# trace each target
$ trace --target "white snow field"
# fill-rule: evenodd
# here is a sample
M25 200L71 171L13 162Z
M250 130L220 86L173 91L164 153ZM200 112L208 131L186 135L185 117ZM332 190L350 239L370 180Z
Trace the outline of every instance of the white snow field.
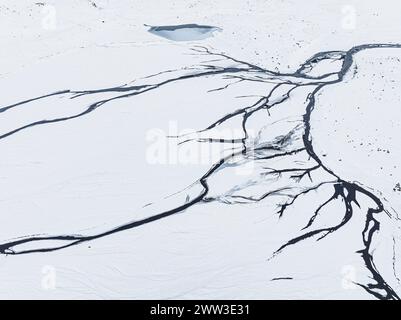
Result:
M401 148L399 142L401 119L401 26L399 1L309 1L281 0L229 1L87 0L27 1L0 0L0 200L0 299L399 299L401 295Z

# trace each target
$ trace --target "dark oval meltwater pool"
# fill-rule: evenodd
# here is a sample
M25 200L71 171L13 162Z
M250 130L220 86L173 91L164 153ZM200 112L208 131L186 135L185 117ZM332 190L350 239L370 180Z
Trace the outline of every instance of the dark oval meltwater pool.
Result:
M218 31L222 31L222 29L218 27L212 26L192 24L182 24L184 25L161 26L154 26L144 25L149 27L149 32L156 35L170 40L177 41L191 41L202 40L214 36L214 32Z

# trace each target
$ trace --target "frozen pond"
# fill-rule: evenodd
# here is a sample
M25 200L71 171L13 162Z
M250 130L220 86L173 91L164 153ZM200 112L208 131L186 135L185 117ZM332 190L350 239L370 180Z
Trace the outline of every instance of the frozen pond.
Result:
M156 35L170 40L177 41L191 41L202 40L213 36L215 31L221 31L221 28L216 27L212 26L192 24L183 24L185 25L162 26L150 26L149 32Z

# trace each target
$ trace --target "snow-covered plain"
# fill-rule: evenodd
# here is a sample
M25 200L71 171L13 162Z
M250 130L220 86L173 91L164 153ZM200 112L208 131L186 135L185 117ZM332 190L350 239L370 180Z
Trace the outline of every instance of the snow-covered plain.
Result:
M1 86L0 115L0 298L68 299L219 299L398 299L401 294L400 238L401 186L399 133L400 129L401 48L399 3L395 1L278 1L176 1L102 0L12 1L0 0L0 82Z

